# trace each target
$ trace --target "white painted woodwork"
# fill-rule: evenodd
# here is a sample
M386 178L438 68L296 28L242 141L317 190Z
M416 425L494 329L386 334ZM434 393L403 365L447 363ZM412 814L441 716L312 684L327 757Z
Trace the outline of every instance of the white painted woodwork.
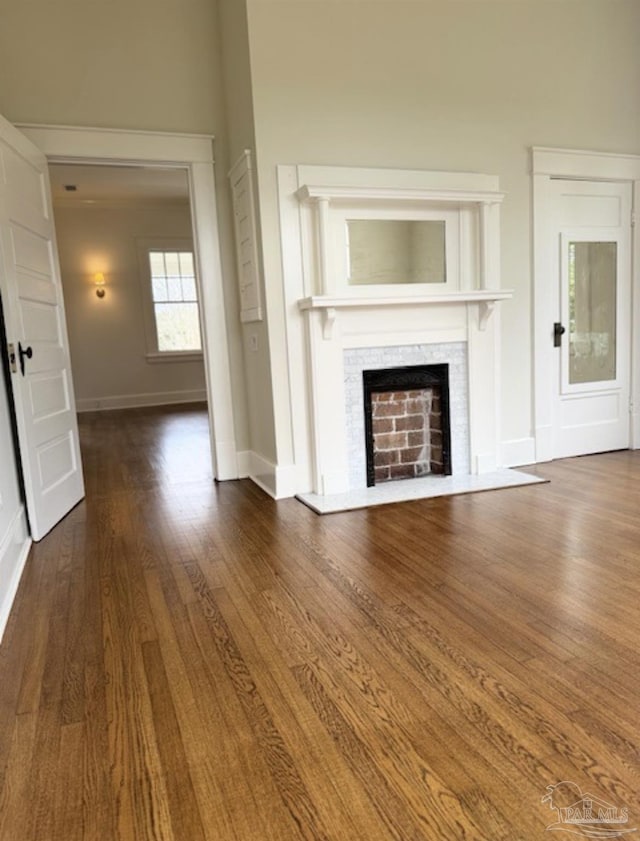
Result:
M16 129L5 120L0 120L0 235L2 255L0 286L4 302L7 338L18 354L19 344L32 350L33 357L24 359L24 373L18 361L11 378L30 531L33 539L39 540L85 495L61 283L55 237L47 164L44 155Z
M632 192L633 207L640 207L640 156L565 149L534 147L532 151L534 260L534 379L535 457L537 462L550 460L556 456L555 435L559 382L557 350L553 347L552 328L559 312L559 289L557 255L559 249L557 234L553 229L554 209L553 182L557 179L573 179L595 183L611 181L629 185ZM640 366L633 361L640 358L640 295L636 294L640 286L640 226L634 225L630 230L631 274L631 301L626 300L631 319L630 356L632 361L630 377L630 396L626 408L630 418L629 447L640 448ZM598 449L607 447L605 439Z
M466 349L469 375L470 443L468 472L474 474L495 470L500 465L499 428L499 317L493 308L513 293L500 289L498 208L502 198L496 177L475 174L299 166L278 167L282 245L288 320L289 355L298 492L312 491L324 495L350 491L346 430L344 350L350 348L375 348L464 342ZM446 218L448 244L446 284L392 284L348 287L342 248L345 220L353 218L397 219Z
M250 150L246 150L229 172L231 188L236 250L237 271L239 287L240 309L240 320L244 322L262 321L259 263L258 259L256 214L253 183L253 176Z
M556 179L551 182L550 189L553 211L550 221L550 234L556 245L552 250L552 270L558 284L557 315L554 319L567 327L560 349L556 347L555 384L556 395L553 426L553 456L557 458L629 448L629 434L631 273L630 252L631 189L629 184L610 182L590 182ZM567 252L570 241L615 243L617 247L615 325L615 379L571 384L569 374L569 302Z
M219 480L239 478L231 381L231 376L218 229L213 151L213 137L204 135L189 135L136 131L39 126L21 126L22 131L45 153L50 161L59 163L84 162L125 165L157 165L183 167L188 171L194 236L194 253L200 285L201 317L214 476Z
M2 637L31 542L28 530L25 507L21 496L17 462L14 454L10 415L8 385L5 381L4 368L0 365L0 563L0 642ZM0 352L5 354L5 348L1 348Z
M307 218L308 229L305 239L308 252L314 247L317 251L315 273L309 264L309 281L315 293L323 295L384 296L415 295L420 291L427 295L441 294L468 287L487 288L499 285L499 239L495 234L499 229L498 208L505 195L496 190L478 189L460 189L455 173L450 181L457 188L445 189L441 178L430 185L428 179L422 187L367 185L354 181L353 186L305 184L296 190L295 195L301 204L311 209L315 222ZM348 220L374 220L443 221L446 226L445 246L447 283L389 284L350 286L347 281L349 269L344 234ZM469 278L469 268L475 257L469 246L477 235L480 260L475 269L475 280ZM437 174L422 173L422 177ZM370 172L362 169L361 174Z

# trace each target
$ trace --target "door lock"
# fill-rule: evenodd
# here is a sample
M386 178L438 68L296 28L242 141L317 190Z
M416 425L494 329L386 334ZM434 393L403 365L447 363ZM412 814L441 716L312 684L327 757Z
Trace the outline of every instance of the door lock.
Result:
M561 347L562 339L562 335L566 332L566 328L559 322L554 322L554 329L553 333L554 337L554 347Z
M17 373L16 355L15 351L15 347L14 343L8 343L7 348L8 353L9 365L11 373Z

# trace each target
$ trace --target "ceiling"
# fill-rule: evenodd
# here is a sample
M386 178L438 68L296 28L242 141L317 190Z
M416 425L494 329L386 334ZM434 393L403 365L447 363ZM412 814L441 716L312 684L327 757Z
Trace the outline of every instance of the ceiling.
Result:
M96 165L50 164L49 169L53 199L54 203L120 203L124 204L181 203L187 202L189 198L188 178L186 169L153 167ZM76 191L70 191L65 189L65 185L75 185Z

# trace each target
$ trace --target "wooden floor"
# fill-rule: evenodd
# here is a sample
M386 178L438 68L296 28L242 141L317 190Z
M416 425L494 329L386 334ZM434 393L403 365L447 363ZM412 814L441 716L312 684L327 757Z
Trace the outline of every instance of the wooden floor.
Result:
M549 484L415 502L320 517L293 499L275 503L248 480L217 485L211 482L205 413L181 408L175 412L143 410L82 416L81 430L88 498L32 551L0 653L0 840L5 841L231 841L540 840L558 814L541 801L547 786L563 781L629 812L628 829L640 825L640 453L623 452L540 466Z

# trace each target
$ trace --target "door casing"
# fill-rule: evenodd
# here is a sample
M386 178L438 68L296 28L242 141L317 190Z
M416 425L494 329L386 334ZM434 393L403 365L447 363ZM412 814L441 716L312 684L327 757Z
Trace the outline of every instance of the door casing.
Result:
M77 163L103 165L176 167L186 169L188 175L195 251L198 267L204 358L214 477L220 481L239 477L229 355L218 228L214 172L213 137L206 135L188 135L148 132L18 124L17 128L42 150L50 163Z
M552 331L557 302L557 280L553 273L552 249L556 247L549 226L553 198L549 186L553 178L580 179L594 181L615 181L632 184L632 208L640 208L640 156L538 147L533 147L532 152L533 205L533 263L534 351L534 422L537 463L553 459L553 415L555 395L557 354L552 341ZM632 265L631 292L632 315L631 322L631 386L630 449L640 449L640 363L640 289L640 227L633 224L631 239L631 261Z

